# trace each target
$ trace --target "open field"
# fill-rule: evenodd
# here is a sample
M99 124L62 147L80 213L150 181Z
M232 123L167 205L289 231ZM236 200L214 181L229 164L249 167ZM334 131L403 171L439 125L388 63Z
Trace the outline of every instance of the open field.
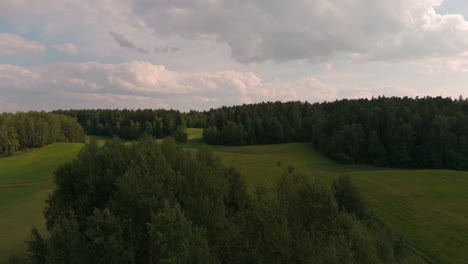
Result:
M25 152L9 157L4 157L0 158L0 261L7 255L25 248L23 241L29 237L30 231L33 225L39 228L44 228L44 219L42 214L47 196L53 188L53 174L55 169L61 164L74 158L83 145L78 143L58 143Z
M350 174L354 181L369 198L375 208L388 224L405 234L411 244L411 248L418 256L413 262L444 263L463 263L468 257L468 172L440 170L396 170L384 169L367 166L338 164L320 155L307 143L293 143L287 144L233 147L221 146L212 146L213 152L223 160L226 165L236 167L245 177L249 190L253 190L257 184L272 187L277 179L289 165L294 166L297 171L318 177L328 183L341 174ZM5 158L0 158L0 261L9 253L24 249L23 241L27 238L32 225L41 226L43 222L42 212L47 194L53 189L52 178L53 172L58 165L74 157L83 144L60 143ZM189 129L189 140L185 147L196 148L201 145L201 129Z

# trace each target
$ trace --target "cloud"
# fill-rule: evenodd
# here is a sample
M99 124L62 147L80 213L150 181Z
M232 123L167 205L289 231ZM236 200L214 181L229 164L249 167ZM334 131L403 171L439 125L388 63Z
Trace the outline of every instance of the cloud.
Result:
M122 47L128 48L136 51L140 53L148 53L149 51L140 47L136 46L133 42L128 39L122 34L112 31L109 32L109 33L118 44Z
M175 53L181 51L181 49L176 47L168 46L169 45L161 46L159 45L155 47L154 50L155 53Z
M442 58L437 58L429 59L424 62L424 71L429 74L460 73L468 73L468 52L466 52L455 56L448 57Z
M136 17L140 18L160 36L175 36L194 40L210 38L214 41L226 43L230 46L233 58L242 63L273 61L281 62L291 60L305 59L314 62L328 61L339 55L354 54L353 58L364 60L396 60L451 55L466 51L468 46L468 22L460 15L443 15L436 13L435 8L441 4L443 0L424 0L420 1L408 0L354 0L332 1L315 0L307 1L297 0L285 1L281 0L233 1L213 0L173 1L165 0L161 1L141 0L132 2L132 6Z
M4 33L0 33L0 55L14 55L24 53L30 53L41 52L45 51L46 47L40 43L36 41L28 40L20 36L14 34Z
M40 110L79 108L171 108L186 111L192 109L200 110L229 105L267 101L283 101L296 100L313 102L330 101L342 98L368 98L381 95L392 96L448 96L457 97L461 94L467 96L462 86L434 87L428 90L417 90L411 87L399 84L376 85L336 84L331 80L323 82L320 77L314 76L285 81L278 80L268 81L251 72L229 71L196 72L172 71L163 66L143 61L133 61L119 64L105 64L93 62L77 63L63 63L32 67L21 67L9 65L0 65L0 97L5 103L0 103L0 111L14 111L18 109L27 110L31 109Z
M71 43L65 43L61 44L51 45L53 46L51 47L62 53L68 54L71 55L76 55L79 53L79 49L78 48L75 44Z
M272 61L277 62L303 60L315 63L329 62L335 58L345 58L361 61L404 61L457 55L468 50L468 23L461 14L438 14L442 0L342 0L338 1L318 0L293 0L289 1L277 0L236 1L214 0L171 1L135 0L70 1L48 0L38 2L33 0L0 0L0 18L19 31L34 31L56 44L61 36L68 36L72 42L80 45L80 53L86 54L90 53L97 57L116 57L116 43L130 51L117 54L125 60L135 59L134 51L143 54L149 53L152 43L171 43L169 47L184 49L184 54L196 53L198 49L191 44L210 42L217 47L228 46L233 60L246 64ZM158 47L152 50L162 54L165 46Z
M142 61L134 61L120 64L104 64L92 62L80 63L64 63L35 67L20 67L8 65L0 65L0 98L8 101L12 105L25 108L34 109L79 108L87 107L152 108L167 107L185 110L194 109L205 109L227 105L265 101L288 100L332 100L338 95L334 87L325 84L314 78L306 78L290 82L267 82L250 72L222 71L196 73L171 71L162 66ZM11 110L8 105L0 105L0 111Z

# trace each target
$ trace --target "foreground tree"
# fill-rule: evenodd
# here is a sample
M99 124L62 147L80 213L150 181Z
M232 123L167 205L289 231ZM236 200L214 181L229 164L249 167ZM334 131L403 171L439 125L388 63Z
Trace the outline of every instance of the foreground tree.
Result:
M257 188L252 195L248 194L240 174L233 169L227 169L205 146L195 153L184 150L170 138L159 143L147 136L132 145L126 145L116 138L99 148L95 142L88 143L73 162L64 165L56 172L55 181L57 187L48 200L45 214L47 222L48 236L42 236L34 229L28 245L28 258L30 263L392 263L402 260L404 246L394 233L384 225L363 201L361 195L348 178L340 178L331 188L318 180L292 171L285 173L274 189Z

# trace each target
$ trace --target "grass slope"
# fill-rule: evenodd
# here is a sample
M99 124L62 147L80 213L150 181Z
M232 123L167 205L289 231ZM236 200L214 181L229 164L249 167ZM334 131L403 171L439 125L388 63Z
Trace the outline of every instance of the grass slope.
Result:
M226 165L237 168L244 176L250 192L258 185L272 187L280 175L291 165L301 172L321 178L329 183L340 174L349 174L364 193L368 196L377 212L395 229L404 233L411 243L411 248L418 256L411 262L418 263L464 263L468 255L468 172L441 170L400 170L384 169L361 165L344 165L335 163L316 152L309 143L293 143L287 144L233 147L223 146L210 146L215 154L221 158ZM47 195L53 188L52 179L54 169L65 161L73 159L83 144L60 143L5 158L0 158L0 262L7 254L24 249L23 241L27 238L32 225L39 226L43 225L42 213ZM185 147L195 149L201 145L201 129L188 129L189 139ZM105 139L99 138L100 144Z
M32 225L42 229L44 225L44 219L42 215L46 198L53 188L53 174L55 169L61 164L74 158L83 145L78 143L56 143L42 148L20 153L13 156L0 158L0 262L7 256L15 252L24 250L25 246L24 242L29 236Z

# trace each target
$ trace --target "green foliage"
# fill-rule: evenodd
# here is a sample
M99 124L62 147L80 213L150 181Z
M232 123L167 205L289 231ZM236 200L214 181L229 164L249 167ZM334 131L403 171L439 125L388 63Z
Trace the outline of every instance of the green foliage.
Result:
M144 137L134 144L126 145L116 138L100 147L93 140L85 146L75 161L66 164L57 170L55 181L57 187L50 197L45 214L49 236L43 237L34 229L28 248L31 262L40 263L276 263L394 263L398 245L393 239L393 233L383 223L374 221L369 209L365 218L353 217L358 214L354 207L342 209L341 193L351 188L354 206L360 202L359 193L348 179L339 179L335 191L320 181L292 171L283 175L274 189L258 188L253 196L248 196L242 176L233 169L226 169L205 145L194 154L184 150L170 138L158 142L150 137Z
M31 263L32 264L36 264L45 263L46 261L47 255L46 255L48 251L46 242L39 233L39 231L35 228L33 228L31 232L31 236L30 240L26 241L28 248L29 256L28 256Z
M64 263L77 264L82 262L85 246L84 242L81 238L78 221L73 213L68 217L62 217L58 219L50 230L50 237L48 240L46 263ZM37 252L32 252L29 254L40 254Z
M359 220L364 220L370 217L371 213L370 206L364 196L360 192L356 186L352 184L351 179L352 178L348 175L338 177L338 179L334 181L332 185L334 193L338 206L339 210L347 213L355 215Z
M207 112L203 139L206 143L216 145L244 145L310 141L323 153L341 163L366 163L372 165L405 168L435 168L468 169L468 101L437 97L412 98L378 97L371 100L366 99L348 100L310 104L306 102L272 102L212 109Z
M187 135L184 131L188 121L190 126L204 127L205 119L204 114L193 111L187 114L183 114L175 110L165 110L161 109L157 110L146 109L142 110L130 110L126 109L120 110L116 109L112 110L108 109L89 109L87 110L58 110L53 112L75 118L78 122L85 130L88 135L105 136L117 136L126 140L136 140L146 135L158 138L169 137L173 137L178 141L183 142L187 142Z
M20 150L39 147L56 142L84 142L84 133L82 127L72 118L60 115L42 112L35 112L21 113L19 112L15 114L7 114L9 113L0 114L0 154L11 155Z
M191 222L186 219L178 204L171 208L166 201L163 209L157 214L152 216L151 221L147 224L150 242L151 246L149 263L209 263L213 261L209 251L208 242L203 232L198 228L193 226Z

